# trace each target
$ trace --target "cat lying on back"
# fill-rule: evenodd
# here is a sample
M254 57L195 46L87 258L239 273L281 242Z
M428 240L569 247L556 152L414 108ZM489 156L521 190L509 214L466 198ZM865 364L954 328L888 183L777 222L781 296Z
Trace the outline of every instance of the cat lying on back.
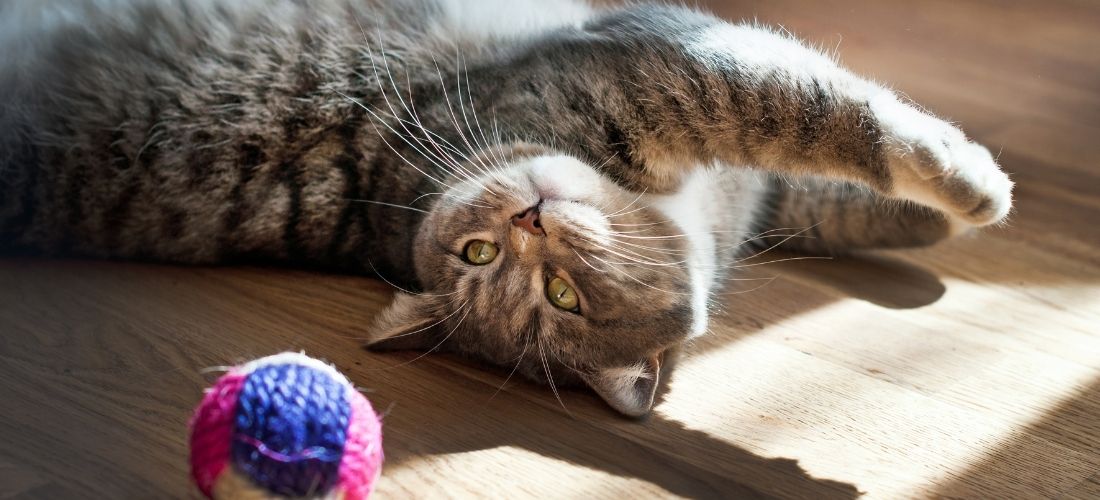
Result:
M0 243L7 251L205 263L264 260L379 274L413 293L401 292L373 326L374 347L457 352L556 385L585 383L624 415L643 415L651 408L664 353L707 330L709 299L740 257L771 244L811 253L923 245L1004 219L1010 210L1012 184L985 148L969 141L962 132L772 29L734 24L686 8L644 5L598 10L570 0L412 0L240 1L106 1L83 7L26 1L0 7L4 53L0 57ZM809 238L786 238L773 228L805 228Z

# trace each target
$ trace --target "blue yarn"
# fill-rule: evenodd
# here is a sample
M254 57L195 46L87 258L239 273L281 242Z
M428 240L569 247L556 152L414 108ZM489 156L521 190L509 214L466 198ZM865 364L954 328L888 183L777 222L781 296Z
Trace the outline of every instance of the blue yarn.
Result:
M296 364L260 366L249 375L240 391L236 409L234 441L231 446L232 461L237 470L251 478L254 483L278 495L301 496L326 492L337 482L351 410L344 385L320 370Z

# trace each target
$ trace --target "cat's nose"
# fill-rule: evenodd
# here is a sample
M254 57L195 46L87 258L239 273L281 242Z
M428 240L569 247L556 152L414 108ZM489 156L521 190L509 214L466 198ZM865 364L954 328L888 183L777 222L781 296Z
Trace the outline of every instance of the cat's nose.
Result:
M512 225L520 228L534 235L546 235L543 229L539 217L539 207L536 205L517 215L514 215L511 220Z

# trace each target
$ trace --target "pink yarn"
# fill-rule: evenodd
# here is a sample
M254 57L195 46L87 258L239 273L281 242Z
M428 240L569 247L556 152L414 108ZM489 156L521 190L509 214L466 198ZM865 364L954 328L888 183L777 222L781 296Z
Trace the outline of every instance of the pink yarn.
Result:
M351 413L344 450L339 469L339 483L342 488L345 500L362 500L368 498L381 471L383 459L381 423L368 400L350 385L348 388L351 407Z
M235 410L240 390L248 375L233 371L219 379L211 389L206 392L189 425L191 432L190 440L192 477L201 491L206 497L211 498L215 482L227 465L230 454L230 447L234 425Z

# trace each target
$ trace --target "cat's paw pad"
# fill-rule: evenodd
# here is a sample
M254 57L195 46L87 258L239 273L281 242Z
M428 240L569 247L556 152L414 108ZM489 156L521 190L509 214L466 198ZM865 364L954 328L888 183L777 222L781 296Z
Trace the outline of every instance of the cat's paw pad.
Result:
M893 189L896 195L943 211L951 222L952 232L961 232L971 227L987 226L1003 221L1011 211L1013 183L997 164L994 158L985 147L969 141L961 131L948 123L899 102L876 109L884 134L889 164L894 184Z

